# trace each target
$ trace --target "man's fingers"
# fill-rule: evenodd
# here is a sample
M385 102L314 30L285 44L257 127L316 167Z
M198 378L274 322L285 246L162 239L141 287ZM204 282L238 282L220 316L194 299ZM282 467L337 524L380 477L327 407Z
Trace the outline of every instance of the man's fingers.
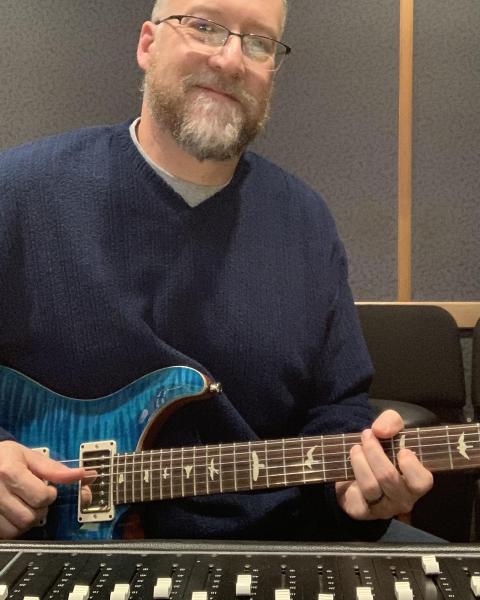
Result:
M31 472L40 479L55 483L62 483L66 484L81 480L85 476L86 472L84 468L70 468L63 464L46 457L39 453L34 451L29 451L26 455L27 465Z
M4 499L1 506L0 519L0 536L2 536L12 529L16 530L15 537L28 530L42 519L46 514L46 509L44 508L37 510L34 509L20 498L9 493Z
M357 445L351 448L350 454L351 462L353 471L360 490L366 502L373 502L379 498L384 493L379 483L374 475L361 446Z
M7 519L0 514L0 539L8 540L17 538L22 532L19 528L15 526Z
M403 477L409 490L418 498L424 495L432 488L434 481L432 473L426 469L413 452L407 449L402 449L398 455L398 462L399 468L403 475Z
M394 436L404 428L404 423L402 418L398 412L388 409L379 415L372 425L372 429L377 437L381 439L387 439Z

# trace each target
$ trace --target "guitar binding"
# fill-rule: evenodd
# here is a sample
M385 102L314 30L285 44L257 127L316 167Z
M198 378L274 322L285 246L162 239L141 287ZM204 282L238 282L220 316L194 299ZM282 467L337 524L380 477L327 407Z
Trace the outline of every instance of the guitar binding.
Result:
M114 520L115 514L113 492L113 460L117 451L116 442L112 440L81 443L79 455L79 466L84 468L88 471L96 471L95 479L89 478L79 483L77 519L79 523L97 523Z

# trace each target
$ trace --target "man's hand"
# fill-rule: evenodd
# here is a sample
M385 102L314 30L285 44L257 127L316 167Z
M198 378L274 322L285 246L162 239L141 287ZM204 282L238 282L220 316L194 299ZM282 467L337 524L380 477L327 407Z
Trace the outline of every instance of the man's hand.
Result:
M352 518L360 520L387 519L402 513L409 513L416 501L430 490L433 484L433 476L420 462L412 451L402 448L397 455L398 471L388 458L378 440L391 438L403 429L404 425L402 419L398 413L392 410L386 410L376 419L371 428L362 432L362 443L353 447L350 454L355 480L350 482L336 482L337 500L342 509Z
M82 479L85 475L85 470L81 468L70 469L58 462L52 460L38 452L27 448L13 441L2 441L0 445L0 539L12 539L17 537L28 530L46 516L48 506L56 499L57 491L53 486L45 484L45 480L52 483L70 483Z

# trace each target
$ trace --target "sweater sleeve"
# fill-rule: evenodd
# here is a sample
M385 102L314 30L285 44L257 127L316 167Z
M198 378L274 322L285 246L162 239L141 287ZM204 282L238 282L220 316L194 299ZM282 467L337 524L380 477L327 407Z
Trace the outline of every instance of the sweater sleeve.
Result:
M361 431L371 425L373 417L368 401L368 392L373 372L372 365L361 330L357 313L347 279L347 263L343 246L337 237L331 261L333 283L326 327L326 334L315 366L314 381L312 388L312 399L301 435L305 436L326 433L345 433ZM317 519L319 526L326 538L342 540L374 540L379 538L389 525L389 520L369 521L358 521L351 518L343 511L337 503L334 484L303 486L302 495L311 519Z

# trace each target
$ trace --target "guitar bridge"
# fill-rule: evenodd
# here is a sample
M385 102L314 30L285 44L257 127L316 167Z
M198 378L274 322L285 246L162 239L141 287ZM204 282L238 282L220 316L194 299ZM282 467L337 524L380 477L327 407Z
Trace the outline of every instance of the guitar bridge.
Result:
M85 443L80 446L79 461L79 466L84 467L89 474L79 485L77 518L80 523L86 523L110 521L114 519L115 512L113 500L113 458L116 453L116 441L103 441Z

